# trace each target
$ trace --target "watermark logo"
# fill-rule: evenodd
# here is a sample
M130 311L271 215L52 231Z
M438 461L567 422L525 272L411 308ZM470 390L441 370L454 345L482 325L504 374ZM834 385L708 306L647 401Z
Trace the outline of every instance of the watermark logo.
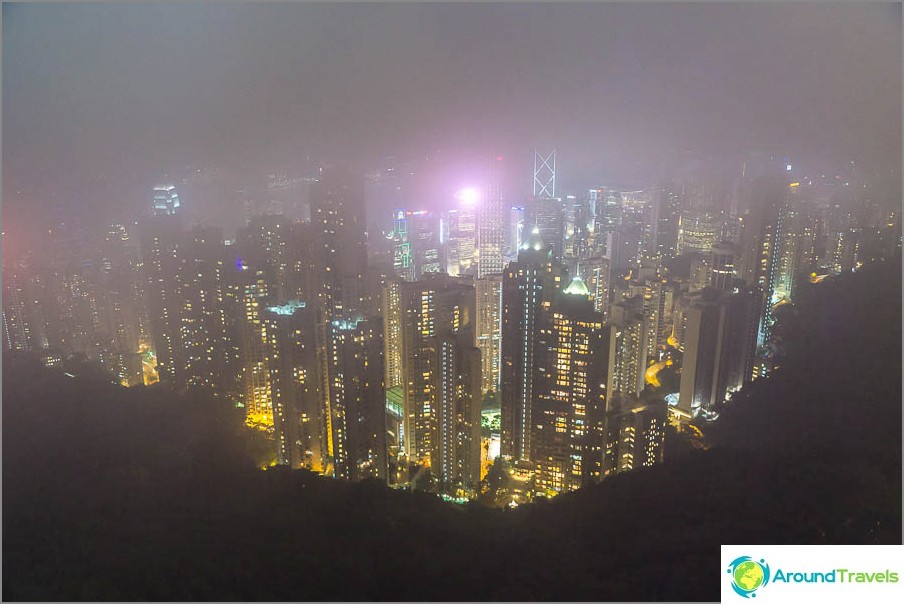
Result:
M731 585L735 593L745 598L757 597L755 591L767 585L770 579L770 567L763 559L757 561L748 556L740 556L731 562L727 571L731 579Z

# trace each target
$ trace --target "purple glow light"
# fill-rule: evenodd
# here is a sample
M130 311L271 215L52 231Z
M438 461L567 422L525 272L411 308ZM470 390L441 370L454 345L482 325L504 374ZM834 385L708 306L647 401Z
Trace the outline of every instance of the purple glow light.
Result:
M473 188L466 188L458 191L455 195L456 199L466 204L472 204L476 203L479 199L479 194L477 190Z

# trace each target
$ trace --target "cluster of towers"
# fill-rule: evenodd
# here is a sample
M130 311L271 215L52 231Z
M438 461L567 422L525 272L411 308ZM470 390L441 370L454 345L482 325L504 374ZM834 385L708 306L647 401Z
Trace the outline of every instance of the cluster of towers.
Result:
M48 250L3 267L3 342L7 349L40 351L49 366L75 355L101 363L124 386L157 383L187 392L200 387L245 410L246 424L273 439L273 462L352 480L375 478L393 485L430 489L453 496L475 496L491 463L500 456L533 494L556 495L662 459L668 427L717 418L721 406L749 381L768 374L774 364L771 331L776 315L801 285L901 251L898 216L880 214L860 181L799 176L785 160L750 163L732 188L697 179L641 190L595 187L578 196L557 193L555 152L535 157L533 195L517 206L506 203L501 185L502 157L491 162L485 188L459 192L446 210L395 209L389 234L378 237L388 253L368 255L364 179L340 169L321 169L309 186L310 221L270 213L254 216L229 240L217 229L184 226L183 206L174 185L154 188L151 215L131 225L111 224L99 238L59 223Z

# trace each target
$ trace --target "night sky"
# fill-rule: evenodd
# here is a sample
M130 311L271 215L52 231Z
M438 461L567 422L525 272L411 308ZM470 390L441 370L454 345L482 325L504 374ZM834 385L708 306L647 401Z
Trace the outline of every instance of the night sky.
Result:
M345 159L376 167L384 156L416 157L440 148L450 160L504 152L525 168L523 186L529 185L531 148L558 148L561 184L579 189L600 182L641 182L665 176L689 162L717 159L733 168L752 149L789 156L811 164L852 161L895 181L901 178L901 4L494 4L328 5L39 4L3 5L3 188L6 210L21 202L37 208L56 196L75 204L145 203L146 185L187 166L217 166L228 170L264 173L275 165L290 166L311 154L319 159Z

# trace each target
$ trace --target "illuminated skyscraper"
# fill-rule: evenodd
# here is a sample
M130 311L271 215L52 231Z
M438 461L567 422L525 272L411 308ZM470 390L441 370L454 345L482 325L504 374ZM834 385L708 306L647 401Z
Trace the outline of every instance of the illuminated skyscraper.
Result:
M364 221L363 181L359 176L336 170L322 170L317 182L311 183L311 216L315 229L316 251L316 264L319 286L319 307L327 319L360 310L364 305L364 298L369 295L364 285L367 263L367 254Z
M335 319L326 324L326 373L325 390L327 407L324 412L327 422L327 457L332 461L332 475L353 480L373 478L385 481L387 477L386 424L386 395L384 380L382 323L380 319L350 319Z
M659 256L666 258L676 256L678 252L678 238L681 198L672 185L665 185L658 190L654 213L656 232L656 251Z
M382 301L383 305L382 311L385 352L384 356L385 362L385 386L387 390L402 385L403 379L402 298L402 281L398 279L389 279L383 287Z
M529 233L536 227L544 244L556 260L562 259L565 232L564 207L562 199L558 198L550 198L534 197L527 200L524 207L524 233Z
M603 314L607 318L609 303L609 262L607 258L601 255L597 255L580 261L580 269L592 297L595 311Z
M476 324L477 346L481 350L482 370L482 392L498 391L499 387L501 355L502 275L493 275L475 280L477 303L477 320Z
M492 275L499 275L503 272L504 264L505 240L505 205L503 199L501 183L502 156L498 156L492 164L490 176L485 196L478 201L478 276L481 278Z
M704 210L686 209L679 214L677 249L678 254L693 252L708 254L719 236L719 229L714 216L711 212Z
M100 292L101 319L99 333L109 353L108 369L117 376L122 386L134 386L142 383L142 360L139 354L139 349L150 342L150 332L149 321L144 304L141 264L137 247L124 224L109 225L100 249L101 255L99 266L98 284Z
M441 272L443 264L442 249L443 242L440 217L435 213L422 210L406 213L408 220L409 238L415 269L415 278L422 278L427 274Z
M176 384L184 383L180 326L181 322L182 294L179 280L182 239L181 223L176 216L163 216L151 218L143 224L142 252L148 284L147 297L153 339L156 346L157 370L161 381Z
M532 413L532 460L538 467L538 485L549 494L573 490L590 483L599 481L602 475L602 462L605 446L606 382L609 348L609 332L605 329L602 315L594 310L589 291L581 278L576 275L567 288L553 301L546 320L538 331L537 340L534 406Z
M562 270L550 259L550 251L544 244L538 227L534 227L520 250L517 261L506 266L502 287L502 352L500 373L502 426L502 455L510 455L515 461L531 459L531 428L533 421L536 338L543 320L543 315L561 284Z
M701 291L697 301L687 310L687 324L678 405L682 410L695 416L700 415L713 418L719 404L751 379L755 353L757 316L760 298L756 288L737 288L724 292L711 288Z
M32 336L32 329L27 319L26 312L27 295L25 290L23 277L14 269L4 267L3 272L3 344L5 350L29 350L38 349Z
M174 185L156 185L153 191L153 201L152 210L154 216L167 216L176 214L181 206L179 197Z
M663 460L665 430L667 419L667 410L665 402L653 403L645 403L635 400L627 400L610 411L607 421L607 447L604 472L606 476L619 472L623 472L654 465Z
M252 272L257 273L243 280L241 284L241 293L242 319L240 328L242 345L241 351L243 366L244 403L246 411L246 423L250 426L267 431L272 431L274 426L269 363L270 354L263 315L264 303L268 296L268 287L263 271L249 271L245 265L238 269L244 273Z
M409 238L408 221L405 210L401 209L396 209L393 213L393 230L390 236L392 243L392 249L393 269L396 276L409 281L415 279L415 265Z
M445 213L445 223L448 227L448 237L445 241L445 249L446 271L449 275L456 276L470 275L474 273L474 269L477 247L477 211L475 206L476 200L469 197L463 198L460 195L458 207Z
M330 434L325 409L323 388L324 378L323 355L318 352L321 347L315 309L298 300L283 305L268 307L261 313L268 344L268 361L273 419L277 449L277 463L295 468L303 467L319 472L325 471L325 457L328 450L325 436Z
M730 288L735 277L735 264L738 253L736 248L732 244L725 242L720 242L712 247L711 255L710 272L711 277L710 284L717 289L725 291Z
M474 490L480 481L480 402L481 370L480 351L475 345L476 298L474 288L452 277L439 274L429 276L419 281L402 284L404 375L404 452L409 462L430 470L445 492L453 492L458 488Z
M639 396L644 387L644 376L647 365L647 349L646 345L647 323L642 312L643 308L643 298L639 296L613 305L610 310L611 333L609 342L610 348L608 360L609 364L607 375L607 393L611 402L617 402Z

